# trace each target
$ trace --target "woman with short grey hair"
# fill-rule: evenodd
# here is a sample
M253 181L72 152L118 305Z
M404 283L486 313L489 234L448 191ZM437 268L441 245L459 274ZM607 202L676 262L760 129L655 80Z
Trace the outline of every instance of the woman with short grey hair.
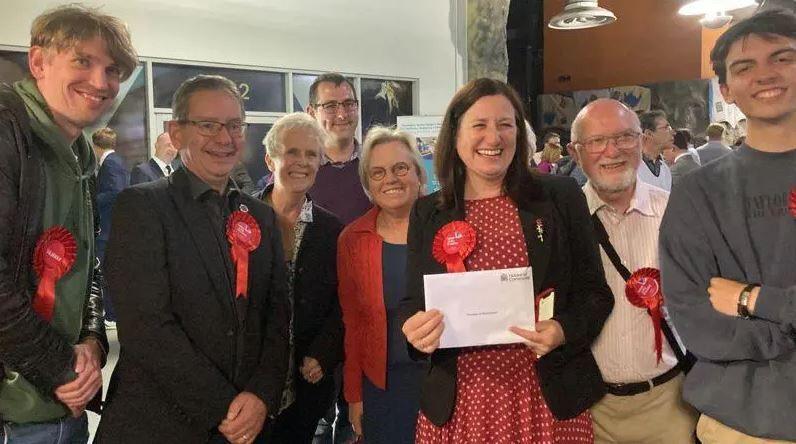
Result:
M413 135L393 129L376 126L367 133L360 156L359 174L364 188L374 207L346 228L340 237L338 248L339 293L345 328L344 395L349 404L349 418L357 435L361 435L368 444L390 443L395 444L414 443L416 418L419 407L420 385L425 365L409 359L406 343L397 321L398 305L405 292L407 237L410 213L414 203L423 193L427 178Z
M371 155L373 148L379 145L392 142L398 142L404 145L411 157L412 163L423 186L421 191L425 191L425 187L427 184L427 176L423 166L422 156L417 148L416 139L414 136L407 132L392 128L380 126L373 126L368 132L364 141L360 155L359 174L362 185L367 196L373 201L368 189L369 185L369 177L368 172Z
M290 358L286 385L283 393L282 402L268 442L279 443L311 443L318 421L332 404L335 388L333 374L335 368L342 360L342 323L337 294L336 248L342 225L334 215L312 202L308 192L314 183L321 160L325 134L317 121L305 113L291 113L279 119L264 138L266 164L273 174L273 183L265 188L259 197L274 209L281 234L283 255L288 269L287 291L291 313L289 328L290 338Z

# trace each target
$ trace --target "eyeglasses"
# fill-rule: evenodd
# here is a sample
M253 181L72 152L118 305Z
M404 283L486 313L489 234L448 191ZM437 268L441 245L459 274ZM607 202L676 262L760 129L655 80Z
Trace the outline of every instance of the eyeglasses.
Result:
M393 175L397 177L402 177L407 175L411 168L407 163L403 162L399 162L390 167L390 169ZM369 179L376 181L380 181L384 179L386 175L386 169L382 167L375 167L370 169L369 174Z
M241 121L231 121L224 123L213 121L180 120L179 122L194 125L200 134L207 137L214 137L218 135L224 127L225 127L231 137L242 137L245 133L248 123Z
M634 131L612 136L596 136L581 142L575 142L575 145L584 147L589 154L599 154L605 151L610 141L613 141L616 148L622 150L627 150L637 146L639 139L640 133Z
M660 126L656 127L656 131L659 130L666 130L670 131L673 129L671 125L667 123L665 126Z
M330 114L337 114L341 107L347 113L352 113L358 109L358 100L354 99L349 99L342 102L334 101L330 101L323 103L316 103L314 106L317 108L321 108L325 113Z

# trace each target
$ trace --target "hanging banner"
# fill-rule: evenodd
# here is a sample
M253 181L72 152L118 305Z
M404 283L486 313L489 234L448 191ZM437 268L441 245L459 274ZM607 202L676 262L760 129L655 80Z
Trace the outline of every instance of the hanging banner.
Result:
M397 129L410 133L415 136L418 148L423 160L423 164L428 180L428 184L426 190L428 194L435 192L440 188L439 183L434 172L433 163L433 155L438 135L442 125L443 116L397 116Z

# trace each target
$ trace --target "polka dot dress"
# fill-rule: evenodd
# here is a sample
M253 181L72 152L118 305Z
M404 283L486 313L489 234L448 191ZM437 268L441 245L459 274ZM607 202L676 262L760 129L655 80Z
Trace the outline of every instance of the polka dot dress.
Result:
M559 443L593 443L592 423L588 411L571 420L556 421L543 399L535 367L535 355L522 344L463 348L457 360L457 383L455 408L451 419L441 427L434 426L421 412L418 417L416 444L469 443L511 444L520 443L548 444ZM499 197L465 202L466 220L475 227L478 242L475 249L465 262L469 271L523 267L530 265L516 205L506 196Z

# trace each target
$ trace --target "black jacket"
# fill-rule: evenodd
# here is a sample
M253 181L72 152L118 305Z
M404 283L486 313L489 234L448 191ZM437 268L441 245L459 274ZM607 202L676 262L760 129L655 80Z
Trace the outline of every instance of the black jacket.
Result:
M584 195L571 178L544 175L533 177L541 191L539 199L528 198L517 203L522 227L533 272L534 291L538 294L542 289L555 288L554 318L561 324L567 342L541 358L536 365L544 398L556 419L568 419L577 416L601 398L606 390L590 347L598 335L613 306L613 297L605 279ZM408 239L407 294L401 305L401 323L417 312L425 309L423 275L445 273L445 268L434 259L431 252L433 239L439 228L452 221L465 219L463 206L443 211L437 207L438 197L436 193L418 200L411 214ZM431 365L422 385L421 410L432 423L441 426L451 418L455 404L458 349L439 349L430 356ZM540 217L543 221L544 239L539 241L535 223ZM410 356L417 358L424 357L409 344ZM457 202L464 202L463 196L458 196Z
M107 274L118 316L117 325L121 349L119 361L111 379L104 413L98 430L97 443L206 443L217 431L234 397L243 391L252 392L265 402L270 416L278 412L288 361L286 278L281 242L273 211L253 197L239 193L237 203L245 205L258 224L261 232L261 242L249 255L248 302L240 313L234 295L234 276L228 276L226 260L205 208L192 194L188 172L182 167L168 178L131 187L119 194L113 213L111 236L106 254Z
M294 295L294 336L296 369L299 369L305 356L314 358L319 361L325 375L331 375L343 358L343 323L337 290L338 286L337 273L337 240L343 228L342 224L336 216L313 202L312 209L313 222L309 224L305 230L296 261L295 268ZM261 201L274 187L273 183L253 195Z
M68 343L32 310L31 302L37 280L32 265L35 245L42 232L42 214L46 190L44 177L43 160L39 147L45 144L30 129L29 119L21 99L8 85L0 84L0 228L0 316L0 378L3 363L23 375L44 397L51 397L55 388L75 378L73 344ZM101 273L97 261L83 309L83 325L79 339L94 335L107 348L102 312Z
M133 167L130 174L130 186L157 180L164 177L163 171L153 158L151 158L147 161L139 164Z
M294 325L295 357L299 368L305 355L319 360L325 375L331 375L343 357L343 327L341 311L337 294L337 280L336 261L337 239L343 228L342 223L331 213L317 205L313 205L313 222L307 226L296 262L296 273L294 285L294 304L295 314Z

